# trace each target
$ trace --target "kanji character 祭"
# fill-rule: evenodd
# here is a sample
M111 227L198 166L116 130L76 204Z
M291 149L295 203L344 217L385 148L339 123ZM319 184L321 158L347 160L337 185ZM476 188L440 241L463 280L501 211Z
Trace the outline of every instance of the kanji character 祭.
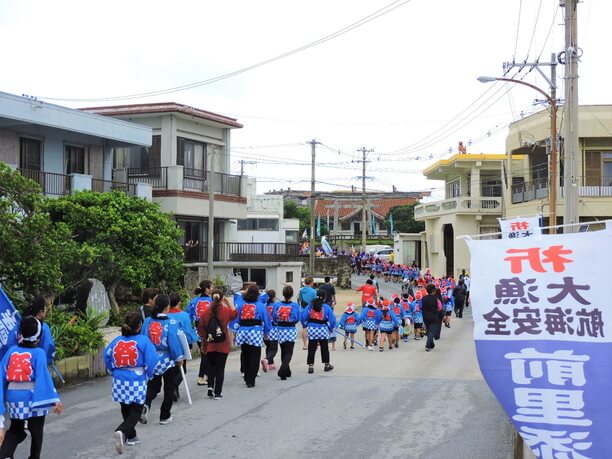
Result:
M150 323L149 330L149 338L154 345L158 346L161 344L162 332L163 334L162 324L154 321Z
M27 352L19 353L21 352L15 352L11 354L7 368L7 378L9 382L27 382L31 381L32 374L31 353Z
M114 363L115 367L119 368L130 367L135 367L138 356L137 344L136 341L118 341L113 350L113 354Z
M590 432L571 432L568 436L568 431L548 430L539 429L523 426L520 430L521 435L527 444L536 454L539 459L589 459L577 451L584 451L590 448L593 443L584 441L588 436Z

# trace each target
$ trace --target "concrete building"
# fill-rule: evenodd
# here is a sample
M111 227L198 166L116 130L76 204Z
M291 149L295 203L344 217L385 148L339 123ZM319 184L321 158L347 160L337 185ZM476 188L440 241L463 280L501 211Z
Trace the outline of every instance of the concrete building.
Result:
M119 148L150 148L152 141L152 131L150 127L121 120L110 118L40 101L30 98L0 92L0 160L19 170L22 174L39 183L46 196L62 196L80 190L108 191L119 190L150 198L150 187L144 185L137 187L125 180L113 180L113 150Z
M602 220L612 217L612 106L608 105L579 106L578 136L580 148L578 162L578 174L571 184L565 184L563 175L564 163L563 141L560 142L560 149L558 169L560 173L557 196L557 224L563 223L564 195L565 186L578 187L579 202L578 207L580 221ZM547 146L550 136L550 121L549 112L545 110L511 124L506 142L506 150L508 154L505 175L509 178L505 184L504 205L508 217L518 216L543 215L544 226L549 226L549 173L550 167ZM562 126L564 117L563 108L558 113L559 132L563 135Z
M494 233L500 231L497 219L503 216L502 179L502 167L506 160L506 154L457 154L447 159L441 160L424 170L424 174L428 179L444 181L445 199L418 205L415 209L415 220L425 222L425 230L422 234L422 265L429 268L436 276L447 275L458 276L462 269L469 269L469 252L465 242L456 240L457 235L468 235ZM512 161L518 163L524 159L520 156L515 156Z
M264 243L287 244L296 244L300 243L299 224L299 219L284 219L284 200L282 195L256 195L256 182L255 178L249 178L247 184L247 211L246 218L238 219L235 225L229 225L228 240L237 243Z
M84 108L84 112L93 113L144 125L153 131L152 143L149 148L116 148L114 152L113 177L117 180L132 183L144 182L151 184L153 201L159 203L162 209L173 214L184 233L185 256L188 263L206 263L207 251L210 171L213 159L215 163L215 260L221 260L230 229L230 220L246 218L246 177L230 174L230 158L231 130L243 127L235 119L178 103L152 103L130 105Z

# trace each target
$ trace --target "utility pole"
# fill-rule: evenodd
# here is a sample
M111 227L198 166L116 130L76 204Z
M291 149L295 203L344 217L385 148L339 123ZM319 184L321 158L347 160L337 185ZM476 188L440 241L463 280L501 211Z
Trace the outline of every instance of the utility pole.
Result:
M551 111L551 125L549 175L549 213L549 226L556 226L557 212L557 191L559 182L558 177L558 147L557 120L557 106L558 108L556 76L557 57L553 52L550 62L525 62L519 63L511 62L507 62L503 64L504 71L507 72L515 67L520 67L521 69L525 67L535 68L547 82L550 88L550 95L544 94L549 102ZM542 66L550 66L550 79L541 69ZM521 81L514 81L516 82L531 87L542 92L540 89ZM556 234L556 228L552 227L549 231L550 234Z
M563 186L565 203L563 225L579 223L578 204L578 194L579 186L584 185L578 176L579 146L578 121L578 72L579 50L577 42L577 8L578 0L561 0L560 4L565 10L565 49L560 55L560 59L565 65L565 121L564 144L564 181ZM578 232L578 226L564 227L564 232Z
M362 153L362 159L355 162L362 162L362 177L361 175L362 183L362 210L361 233L361 239L362 251L366 251L367 242L366 217L366 208L367 204L366 193L366 188L365 184L366 180L366 163L370 161L366 161L367 154L374 151L371 149L369 150L364 147L356 150Z
M309 274L313 276L315 269L315 236L314 232L315 226L315 177L316 145L320 143L313 139L309 142L311 146L311 189L310 212L310 233L309 256Z
M210 153L210 166L208 182L209 208L208 222L207 253L207 259L208 279L214 283L214 221L215 187L215 152L217 147L213 146Z
M256 162L255 161L239 160L240 166L240 176L242 177L244 174L244 166L247 165L256 164Z

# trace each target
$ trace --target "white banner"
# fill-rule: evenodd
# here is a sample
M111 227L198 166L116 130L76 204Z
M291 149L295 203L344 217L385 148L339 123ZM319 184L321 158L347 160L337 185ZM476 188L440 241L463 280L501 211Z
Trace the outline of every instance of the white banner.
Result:
M498 219L501 229L503 239L513 239L527 237L541 234L540 223L540 216L533 216L531 217L520 217L508 219Z

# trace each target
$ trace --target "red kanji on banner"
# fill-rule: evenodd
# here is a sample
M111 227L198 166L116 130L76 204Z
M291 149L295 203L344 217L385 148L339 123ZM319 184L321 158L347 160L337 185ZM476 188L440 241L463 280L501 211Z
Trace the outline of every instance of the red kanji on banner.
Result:
M163 328L161 323L152 321L149 326L149 338L153 344L157 346L161 344L161 340L163 331Z
M137 343L136 341L118 341L113 349L113 355L114 363L115 367L119 368L130 367L135 367L138 356Z
M503 259L509 261L512 273L517 274L523 272L523 262L527 261L531 270L536 272L543 273L547 272L542 264L551 264L553 271L557 273L565 271L565 265L574 261L561 255L573 254L572 250L563 248L563 245L555 245L543 250L541 255L540 252L541 248L537 247L521 249L510 249L506 250L506 254L511 255Z
M510 223L510 227L511 231L516 231L525 230L529 229L529 222L525 221L521 221L517 222L514 222Z
M15 351L10 357L7 369L7 378L9 382L30 382L33 371L31 361L31 353L27 352L20 353Z

